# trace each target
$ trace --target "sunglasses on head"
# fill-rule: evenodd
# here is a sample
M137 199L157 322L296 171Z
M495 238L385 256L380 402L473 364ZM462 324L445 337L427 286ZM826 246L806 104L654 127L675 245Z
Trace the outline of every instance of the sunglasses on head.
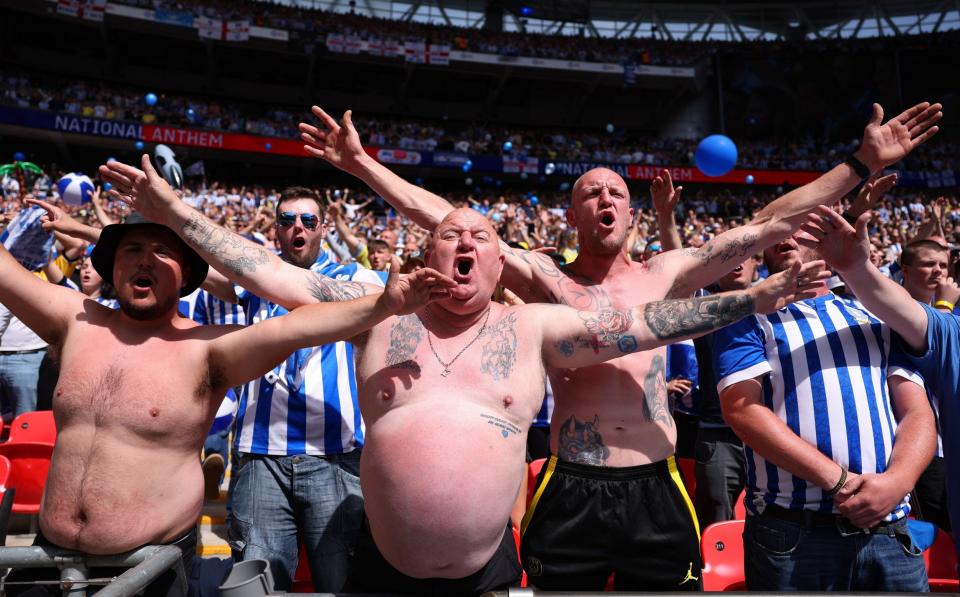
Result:
M301 221L304 227L309 230L315 230L319 224L319 219L317 215L306 213L298 214L297 212L288 212L284 211L279 214L277 221L278 225L285 227L293 226L298 216L299 215Z

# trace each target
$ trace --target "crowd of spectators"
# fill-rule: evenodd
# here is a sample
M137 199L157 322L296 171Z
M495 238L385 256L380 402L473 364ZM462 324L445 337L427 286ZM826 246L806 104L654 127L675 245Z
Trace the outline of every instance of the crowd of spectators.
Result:
M508 153L503 146L509 140L512 154L537 156L542 159L663 166L687 165L692 163L694 142L688 139L662 138L620 128L593 130L561 129L520 129L496 124L357 117L355 121L366 145L428 151L449 151L473 155L497 155ZM313 119L303 107L264 107L251 104L164 94L154 106L146 105L143 91L89 81L70 81L20 73L7 73L0 76L3 87L0 102L19 107L69 113L88 117L159 124L283 138L298 138L297 123ZM824 142L811 138L782 144L775 140L738 142L738 168L826 171L853 147L848 142ZM960 171L958 145L944 140L931 146L923 146L910 157L906 166L912 170Z
M569 192L541 191L536 194L504 188L491 191L443 193L455 206L469 206L487 216L503 240L532 248L554 247L564 260L576 259L576 231L567 225L565 213L569 203ZM406 218L396 215L383 200L364 188L325 187L318 189L328 202L329 242L340 260L350 261L358 251L346 252L345 239L352 250L383 239L389 251L403 258L417 257L428 247L429 235ZM950 246L960 251L960 195L895 187L874 203L871 238L887 264L895 263L903 246L921 231L937 223ZM686 190L676 208L677 224L684 246L698 247L715 236L750 219L751 215L776 198L777 189L757 188L747 189L704 185ZM274 248L275 237L274 212L280 189L257 186L239 186L217 182L204 182L182 188L183 200L217 223ZM658 249L660 241L656 215L645 189L634 189L632 199L636 210L631 255L638 260ZM129 213L127 206L105 194L91 204L65 208L77 219L94 227L121 220ZM4 179L4 215L6 222L21 209L19 186L8 176ZM53 178L44 174L27 187L34 197L55 197ZM845 200L848 204L854 200L853 195Z

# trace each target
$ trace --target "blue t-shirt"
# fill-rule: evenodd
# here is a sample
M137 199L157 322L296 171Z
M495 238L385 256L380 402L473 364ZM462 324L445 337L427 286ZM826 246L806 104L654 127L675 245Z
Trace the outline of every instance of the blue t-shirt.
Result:
M904 357L919 370L931 391L939 400L939 413L944 455L947 466L947 482L949 511L951 522L955 528L960 528L960 459L960 420L954 403L960 394L960 318L952 314L945 314L927 305L921 304L928 316L926 352L918 356L897 336L903 348Z

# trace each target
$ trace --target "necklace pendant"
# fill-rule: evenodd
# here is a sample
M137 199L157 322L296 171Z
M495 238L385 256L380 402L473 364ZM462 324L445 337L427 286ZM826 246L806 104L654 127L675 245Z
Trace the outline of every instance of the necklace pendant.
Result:
M445 378L451 373L450 369L445 367L441 373L441 376Z

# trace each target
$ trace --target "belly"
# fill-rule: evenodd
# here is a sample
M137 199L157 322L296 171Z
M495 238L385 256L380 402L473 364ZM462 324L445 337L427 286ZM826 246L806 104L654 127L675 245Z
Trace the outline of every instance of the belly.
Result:
M428 401L399 407L388 412L369 428L361 461L361 478L367 515L376 544L388 562L406 575L421 578L462 578L476 572L490 560L501 540L525 470L524 457L526 429L519 433L507 433L487 422L483 415L502 417L500 413L469 403L457 403L447 395L442 401Z
M143 449L112 437L104 432L92 433L74 429L59 435L41 508L40 525L45 537L62 547L95 554L116 554L147 544L166 543L179 537L195 524L202 506L203 482L197 454L177 452L157 448Z

